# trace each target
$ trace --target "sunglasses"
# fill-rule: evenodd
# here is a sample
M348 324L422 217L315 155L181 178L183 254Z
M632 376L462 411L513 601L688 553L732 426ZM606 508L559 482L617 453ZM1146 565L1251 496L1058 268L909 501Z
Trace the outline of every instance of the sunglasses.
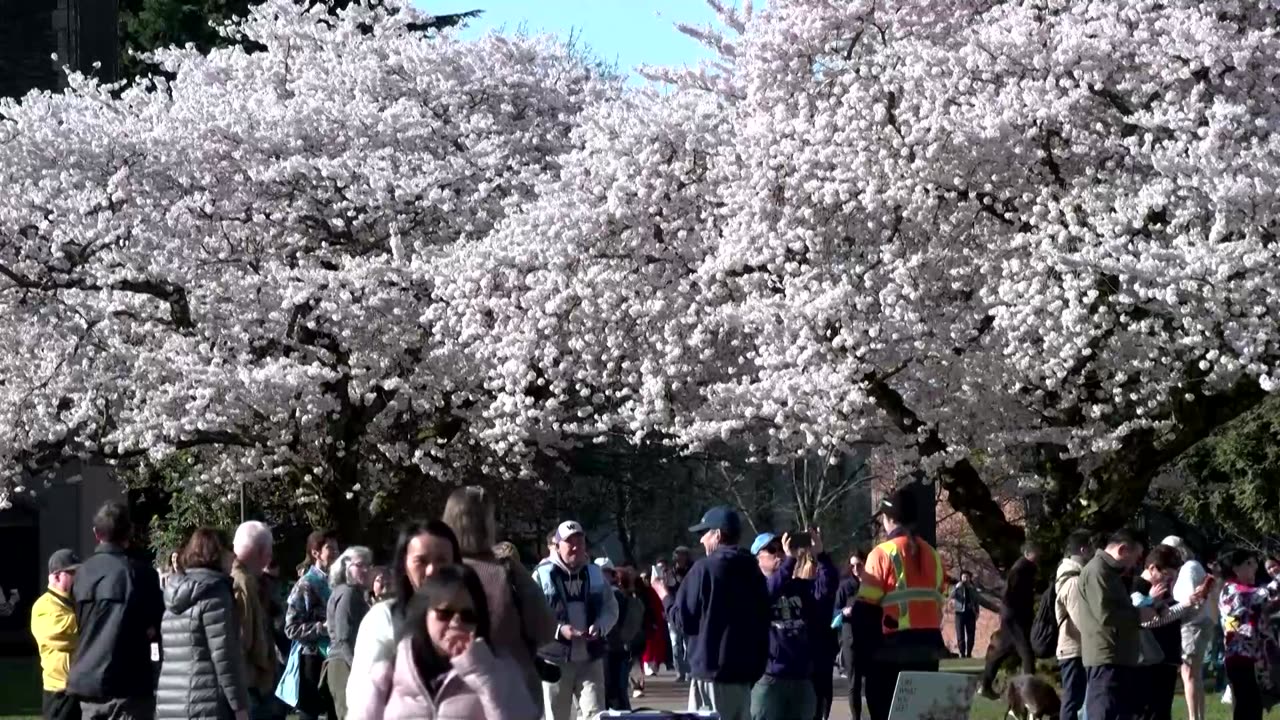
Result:
M472 608L457 609L451 608L433 608L432 611L440 621L445 624L449 624L456 617L461 624L474 626L478 623L478 618L476 610Z

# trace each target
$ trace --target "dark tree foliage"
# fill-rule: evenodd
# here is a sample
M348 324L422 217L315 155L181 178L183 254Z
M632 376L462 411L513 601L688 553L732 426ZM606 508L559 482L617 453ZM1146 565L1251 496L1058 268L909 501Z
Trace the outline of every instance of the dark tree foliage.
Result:
M217 28L234 18L244 16L261 0L120 0L120 14L121 78L133 78L147 73L151 68L138 55L163 47L192 45L203 52L230 43ZM479 9L464 12L436 15L416 29L427 33L457 26L480 15ZM298 0L313 5L321 3L328 6L331 12L337 12L360 0ZM368 0L376 4L379 0Z
M1160 504L1177 511L1184 521L1205 528L1217 528L1223 537L1258 547L1271 546L1280 536L1280 397L1270 397L1254 410L1244 415L1196 445L1181 457L1178 464L1179 480L1176 487L1160 493L1157 499Z

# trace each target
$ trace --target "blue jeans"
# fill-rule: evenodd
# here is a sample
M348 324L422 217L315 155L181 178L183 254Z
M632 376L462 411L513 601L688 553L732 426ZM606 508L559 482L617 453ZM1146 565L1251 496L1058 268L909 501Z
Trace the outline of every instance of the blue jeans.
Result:
M632 663L630 652L612 650L606 655L605 664L605 702L607 710L614 710L627 711L631 710L630 699L630 671Z
M670 636L672 652L672 659L675 670L680 677L687 678L691 675L687 651L687 640L683 632L675 628L670 628Z
M817 700L811 680L779 679L766 675L752 688L750 709L752 720L811 720L815 716L817 708Z
M1088 679L1080 657L1059 660L1062 686L1063 690L1061 700L1060 720L1083 720L1083 713Z

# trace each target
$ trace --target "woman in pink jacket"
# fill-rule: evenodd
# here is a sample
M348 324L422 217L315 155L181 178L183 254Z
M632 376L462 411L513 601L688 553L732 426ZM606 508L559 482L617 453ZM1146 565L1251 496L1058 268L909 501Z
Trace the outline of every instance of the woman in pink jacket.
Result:
M389 720L524 720L538 716L538 709L530 695L518 665L509 658L494 656L488 641L490 624L483 586L474 571L464 565L444 567L427 577L408 607L393 663L382 662L373 666L372 682L380 691L373 695L388 698L384 708L369 708L368 717Z

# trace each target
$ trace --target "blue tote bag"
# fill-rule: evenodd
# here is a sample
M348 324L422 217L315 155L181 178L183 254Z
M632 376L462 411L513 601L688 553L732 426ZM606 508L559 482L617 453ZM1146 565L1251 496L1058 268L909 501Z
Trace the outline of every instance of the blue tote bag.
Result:
M299 702L300 676L300 643L293 642L291 648L284 671L275 691L276 697L290 707L296 707Z

